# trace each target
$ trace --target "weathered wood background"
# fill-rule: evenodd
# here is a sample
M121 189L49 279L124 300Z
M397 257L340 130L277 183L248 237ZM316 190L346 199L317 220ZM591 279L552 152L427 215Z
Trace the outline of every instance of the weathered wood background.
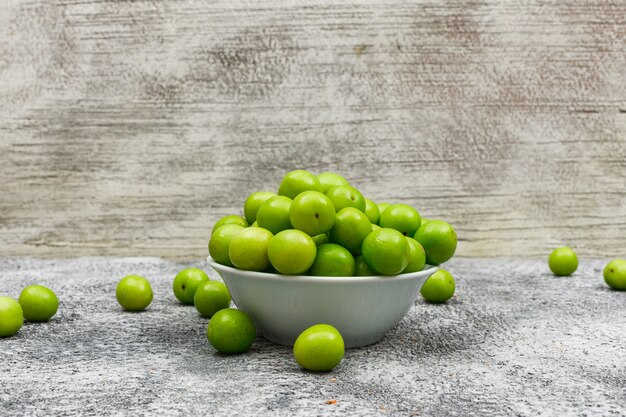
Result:
M503 1L499 0L364 1L327 0L279 1L208 1L4 0L0 6L0 251L1 255L63 256L122 254L194 258L205 255L210 226L222 215L238 212L250 191L276 188L282 175L293 168L339 171L373 200L413 203L425 216L448 219L458 230L461 256L545 257L550 248L563 244L573 245L582 256L626 256L626 0Z

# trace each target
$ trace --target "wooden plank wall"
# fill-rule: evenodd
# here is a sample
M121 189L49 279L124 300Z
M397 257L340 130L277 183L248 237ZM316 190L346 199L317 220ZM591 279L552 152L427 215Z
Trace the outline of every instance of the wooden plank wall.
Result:
M456 226L461 241L458 253L464 256L543 257L555 245L570 244L584 257L626 256L626 0L505 1L501 0L445 1L364 0L240 1L4 0L0 6L0 256L154 255L179 258L204 257L210 228L221 215L240 212L246 195L255 190L275 190L283 173L296 168L339 171L372 200L411 203L426 216L444 218Z

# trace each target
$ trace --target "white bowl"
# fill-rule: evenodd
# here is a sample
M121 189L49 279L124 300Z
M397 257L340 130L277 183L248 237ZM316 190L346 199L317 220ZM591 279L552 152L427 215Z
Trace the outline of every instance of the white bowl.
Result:
M381 339L387 331L399 322L413 305L424 281L439 268L431 265L422 271L394 276L343 277L294 276L241 270L219 264L209 256L206 262L221 275L237 307L250 315L265 338L278 344L292 346L300 333L310 326L321 323L333 325L342 335L347 348L359 347L375 343Z

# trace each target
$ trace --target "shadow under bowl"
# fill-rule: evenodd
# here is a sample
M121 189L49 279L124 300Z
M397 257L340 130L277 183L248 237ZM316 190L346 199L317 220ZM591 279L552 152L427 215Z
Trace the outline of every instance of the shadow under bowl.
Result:
M323 323L336 327L343 337L346 348L360 347L378 342L386 332L398 323L413 305L423 284L439 267L429 265L422 271L392 276L342 277L297 276L241 270L219 264L209 256L206 262L222 276L236 306L250 315L265 338L278 344L292 346L300 333L312 325Z

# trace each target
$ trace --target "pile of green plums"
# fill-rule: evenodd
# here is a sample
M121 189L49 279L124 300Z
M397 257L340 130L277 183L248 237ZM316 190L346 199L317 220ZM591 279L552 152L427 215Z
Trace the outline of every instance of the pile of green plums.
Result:
M454 229L444 221L423 219L415 208L406 204L376 203L366 198L341 175L329 172L316 175L303 170L296 170L284 175L276 193L267 191L254 192L248 196L243 206L243 215L229 215L222 218L214 225L208 246L211 257L220 264L246 270L294 275L304 274L320 276L365 276L382 275L387 276L420 271L428 264L439 265L450 259L456 250L457 238Z

